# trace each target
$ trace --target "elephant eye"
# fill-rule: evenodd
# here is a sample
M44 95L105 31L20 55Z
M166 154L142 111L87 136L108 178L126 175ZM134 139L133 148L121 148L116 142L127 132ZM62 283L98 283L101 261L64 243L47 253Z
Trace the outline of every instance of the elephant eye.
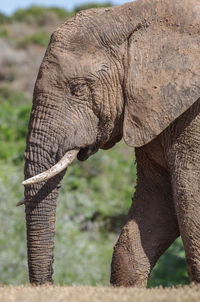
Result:
M80 97L83 96L87 95L89 93L89 89L88 86L84 83L81 83L77 84L71 84L70 87L70 92L72 96Z

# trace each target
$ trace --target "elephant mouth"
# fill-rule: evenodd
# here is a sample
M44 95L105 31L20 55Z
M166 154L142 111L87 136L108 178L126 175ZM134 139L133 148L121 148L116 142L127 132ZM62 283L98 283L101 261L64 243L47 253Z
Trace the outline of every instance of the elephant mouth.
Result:
M87 160L90 156L97 152L99 148L95 143L94 145L87 147L81 148L77 156L78 160L83 161Z
M77 156L78 160L83 161L87 160L90 156L96 153L100 148L104 150L106 150L112 148L115 144L121 140L122 136L121 134L120 134L107 142L103 144L97 143L96 141L96 143L92 145L87 147L81 148Z
M81 149L73 149L69 151L67 151L63 157L53 166L47 170L43 172L25 180L22 184L25 185L29 185L38 183L49 179L58 174L68 167L73 161L76 157L76 155L78 159L82 161L86 160L88 157L97 152L99 148L98 149L97 145L93 145L90 147L85 147Z
M114 137L110 140L105 143L95 142L95 143L91 145L80 149L80 150L77 156L78 160L83 161L87 160L90 156L97 152L100 148L104 150L106 150L112 148L115 144L121 140L122 136L122 134L120 134Z
M116 136L101 146L101 149L106 150L111 148L122 139L122 134L120 134Z
M76 157L77 155L78 160L83 161L87 160L88 158L99 150L99 148L106 149L108 149L113 146L117 142L120 140L120 136L116 138L118 139L112 140L102 145L102 147L100 143L95 143L89 146L81 148L81 149L77 148L66 152L66 153L61 159L59 162L49 169L24 181L22 185L28 185L33 184L47 180L58 174L69 166Z

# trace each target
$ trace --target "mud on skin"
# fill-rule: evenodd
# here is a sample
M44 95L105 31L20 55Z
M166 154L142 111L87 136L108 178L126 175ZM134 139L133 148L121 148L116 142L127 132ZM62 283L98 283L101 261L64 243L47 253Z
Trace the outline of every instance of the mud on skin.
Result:
M25 154L25 180L53 167L68 151L79 150L78 159L85 160L100 148L106 149L110 148L123 137L128 145L136 148L138 179L132 206L114 251L111 268L111 283L116 286L146 286L148 277L157 260L180 234L182 237L186 254L188 272L191 281L200 282L200 230L199 226L200 206L200 182L199 178L200 130L200 13L198 0L140 0L111 8L83 11L67 21L54 32L39 71L35 86ZM56 206L59 191L65 170L49 180L25 186L25 196L29 274L30 282L36 284L52 283Z

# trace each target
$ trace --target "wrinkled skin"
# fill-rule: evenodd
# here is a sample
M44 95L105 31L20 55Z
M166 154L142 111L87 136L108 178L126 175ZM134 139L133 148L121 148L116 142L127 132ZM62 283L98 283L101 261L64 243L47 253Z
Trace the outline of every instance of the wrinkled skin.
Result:
M40 68L34 91L32 112L30 118L25 155L25 179L42 172L54 165L68 150L79 149L78 160L85 160L100 148L105 149L110 148L123 137L128 145L136 148L136 156L138 175L137 187L127 221L115 246L111 268L111 283L116 286L146 286L148 277L157 260L176 238L181 234L186 252L187 265L190 281L200 282L200 231L199 227L200 205L199 155L200 135L200 63L200 12L198 0L141 0L118 7L80 12L54 32ZM56 206L59 190L65 171L45 182L25 186L28 258L30 282L36 284L52 283Z

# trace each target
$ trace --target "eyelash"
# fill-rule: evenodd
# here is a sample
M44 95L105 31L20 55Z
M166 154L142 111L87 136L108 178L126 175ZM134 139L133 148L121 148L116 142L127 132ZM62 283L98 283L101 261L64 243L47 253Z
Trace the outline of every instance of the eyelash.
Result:
M79 84L73 84L69 85L70 94L75 97L80 97L84 95L88 95L90 91L89 87L85 83L81 83Z

